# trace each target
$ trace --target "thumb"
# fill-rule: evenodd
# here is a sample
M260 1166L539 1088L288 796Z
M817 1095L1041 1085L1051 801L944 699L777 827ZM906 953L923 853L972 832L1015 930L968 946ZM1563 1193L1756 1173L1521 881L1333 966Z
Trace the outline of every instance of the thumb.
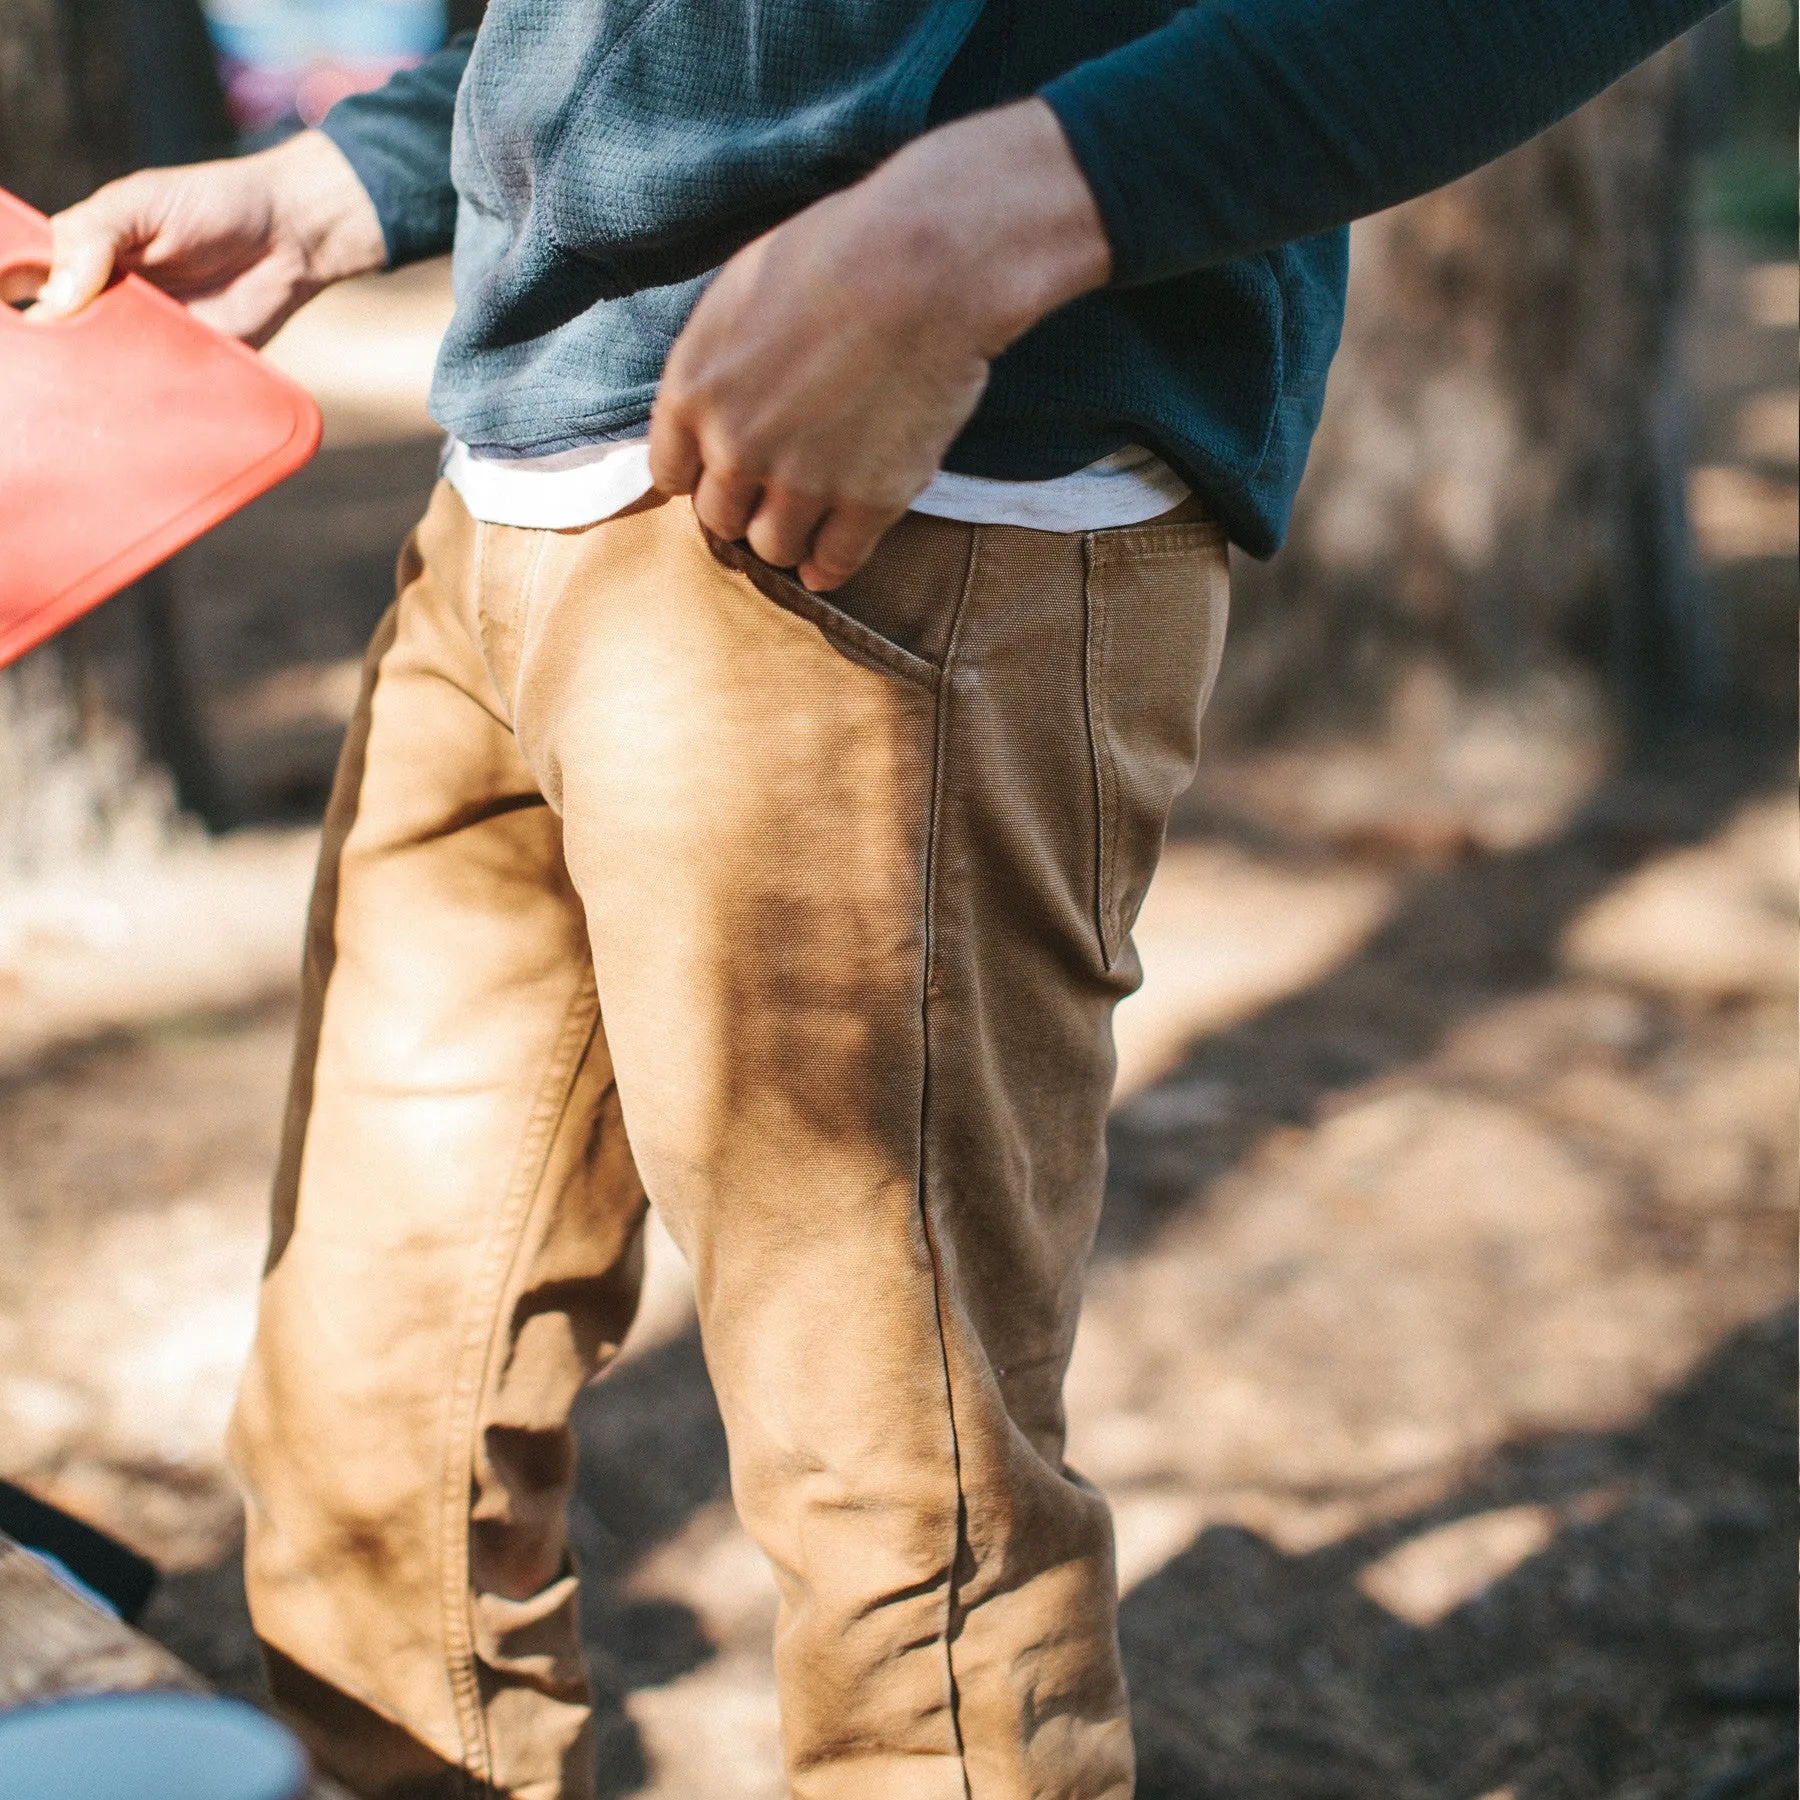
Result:
M50 273L27 317L42 320L62 318L81 310L105 288L116 263L127 250L138 247L146 234L145 224L122 196L107 188L53 218L53 252Z

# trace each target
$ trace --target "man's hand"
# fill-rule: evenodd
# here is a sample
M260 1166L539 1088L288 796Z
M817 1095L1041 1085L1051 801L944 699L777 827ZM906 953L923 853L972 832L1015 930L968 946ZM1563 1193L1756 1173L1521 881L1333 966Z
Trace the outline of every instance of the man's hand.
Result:
M931 478L982 394L990 360L1051 310L1108 279L1111 253L1093 197L1048 105L1031 100L945 126L914 141L858 185L820 201L744 248L721 269L671 351L653 413L650 443L651 472L664 493L691 493L703 524L823 592L849 578Z
M342 153L323 134L310 130L268 151L240 159L139 172L109 184L53 219L54 247L51 273L26 319L41 322L77 312L105 287L115 270L133 270L187 304L198 319L254 346L264 343L294 311L331 282L385 266L385 245L373 204Z

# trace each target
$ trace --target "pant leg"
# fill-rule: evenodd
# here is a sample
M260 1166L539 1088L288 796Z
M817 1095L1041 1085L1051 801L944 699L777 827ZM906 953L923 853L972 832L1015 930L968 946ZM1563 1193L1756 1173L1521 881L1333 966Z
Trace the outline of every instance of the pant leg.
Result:
M475 530L458 502L442 489L401 562L398 600L376 635L328 816L308 940L303 1012L258 1330L234 1420L231 1449L247 1493L246 1583L276 1696L324 1764L367 1796L501 1794L543 1800L592 1792L585 1689L563 1522L574 1457L566 1416L577 1389L617 1348L636 1307L644 1199L620 1122L581 908L564 869L561 826L523 763L483 660L473 608Z
M801 1800L1122 1800L1132 1780L1108 1518L1099 1497L1064 1465L1061 1389L1101 1192L1112 1006L1137 980L1128 934L1175 795L1186 782L1224 624L1225 545L1215 525L1188 521L1071 537L907 518L851 587L825 601L700 534L685 503L670 501L574 534L480 529L496 567L531 561L533 580L482 584L488 659L527 765L563 821L563 853L586 914L624 1116L650 1195L694 1267L704 1347L729 1435L734 1493L744 1522L772 1558L783 1597L776 1647L789 1775Z

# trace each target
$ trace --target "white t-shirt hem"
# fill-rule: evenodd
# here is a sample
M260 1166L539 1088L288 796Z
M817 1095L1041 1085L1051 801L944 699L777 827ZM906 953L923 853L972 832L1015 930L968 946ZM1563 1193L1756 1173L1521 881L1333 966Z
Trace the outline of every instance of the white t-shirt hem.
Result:
M911 505L914 512L974 525L1008 525L1063 534L1143 523L1177 506L1191 492L1180 476L1149 449L1132 445L1068 475L1040 481L1009 481L940 472ZM652 490L646 439L638 438L586 446L542 457L507 459L483 456L453 438L447 445L440 472L475 518L488 523L536 529L567 530L588 526L615 515Z

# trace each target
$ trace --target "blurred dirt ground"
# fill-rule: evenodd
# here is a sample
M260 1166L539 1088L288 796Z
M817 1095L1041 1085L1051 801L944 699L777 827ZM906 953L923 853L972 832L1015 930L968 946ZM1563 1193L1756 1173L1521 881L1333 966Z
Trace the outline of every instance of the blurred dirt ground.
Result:
M1633 751L1536 729L1532 705L1471 721L1454 755L1423 765L1407 742L1210 769L1185 803L1138 932L1148 980L1123 1011L1109 1202L1069 1389L1072 1460L1110 1495L1117 1521L1144 1800L1761 1800L1794 1792L1793 1691L1796 830L1792 756L1794 268L1752 265L1717 243L1704 263L1695 519L1730 622L1741 705L1733 720ZM279 351L325 395L331 446L305 474L181 559L176 580L211 743L249 828L148 861L0 889L0 1470L120 1533L166 1569L152 1631L225 1686L256 1689L219 1434L251 1321L311 846L315 811L392 560L435 466L417 406L421 348L442 317L439 276L338 295ZM773 1584L730 1510L724 1452L678 1260L662 1240L628 1358L580 1404L581 1480L573 1513L608 1796L749 1800L781 1795L769 1647Z

